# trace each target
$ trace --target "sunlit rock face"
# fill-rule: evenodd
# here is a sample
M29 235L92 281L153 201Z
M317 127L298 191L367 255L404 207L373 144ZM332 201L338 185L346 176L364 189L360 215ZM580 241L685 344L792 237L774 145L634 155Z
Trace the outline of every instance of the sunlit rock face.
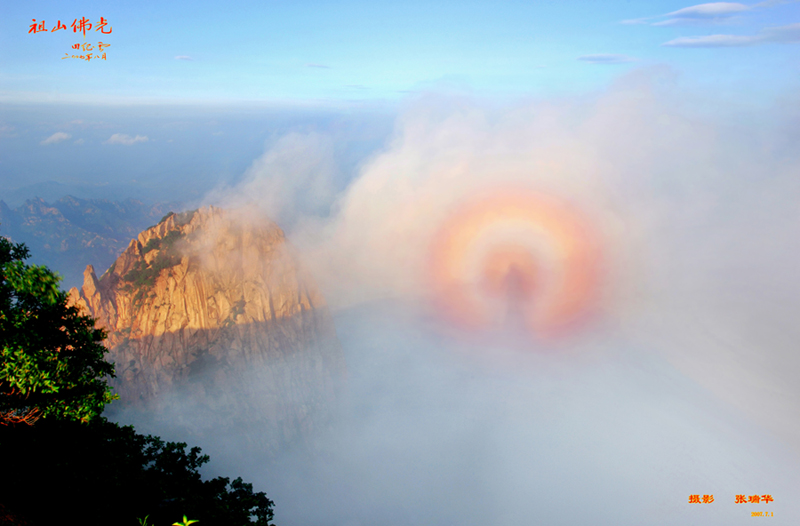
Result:
M328 424L346 373L344 359L325 302L288 245L280 227L257 213L207 207L196 211L166 216L160 223L140 233L108 271L98 279L91 265L85 271L83 288L69 291L73 302L85 306L107 332L111 360L115 361L117 377L112 383L121 398L117 407L146 411L199 434L238 430L246 434L257 427L258 440L269 450L304 441L315 429Z

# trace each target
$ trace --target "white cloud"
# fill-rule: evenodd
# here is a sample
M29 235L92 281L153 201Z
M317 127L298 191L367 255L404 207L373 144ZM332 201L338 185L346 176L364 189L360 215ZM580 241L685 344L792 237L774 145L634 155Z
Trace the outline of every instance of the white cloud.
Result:
M765 41L783 43L796 43L800 42L800 23L797 23L789 25L769 28L764 31Z
M759 4L751 5L729 2L714 2L694 5L664 14L620 21L621 24L649 24L655 26L668 26L684 24L711 23L723 22L731 19L736 16L758 8L766 8L781 2L763 2ZM654 22L650 21L663 18L667 19Z
M149 140L147 136L136 135L135 138L125 134L114 134L104 143L109 144L113 144L132 145L138 142L146 142Z
M691 47L695 48L710 47L730 47L747 46L759 43L759 38L752 36L722 35L707 35L709 36L689 37L683 37L677 38L662 44L662 46L675 47Z
M595 64L616 64L627 63L635 61L636 59L627 55L615 54L592 54L590 55L584 55L577 58L577 60Z
M57 132L52 135L41 142L40 144L45 145L54 144L71 138L70 134L63 132Z
M499 110L468 101L428 96L399 118L394 139L366 165L338 202L332 220L295 239L324 287L326 299L339 306L387 297L418 297L426 295L429 249L441 224L463 204L497 188L526 187L560 197L586 213L604 240L608 277L604 309L615 316L638 316L639 309L652 309L653 317L708 302L703 323L718 323L719 334L731 334L741 361L727 348L686 330L670 352L672 360L713 391L766 424L800 449L800 426L759 416L759 407L768 406L784 415L796 414L800 404L791 371L800 371L792 335L758 328L775 316L788 320L800 313L800 301L771 310L769 294L796 298L780 288L800 289L795 265L788 264L786 246L800 234L796 177L800 159L795 149L788 160L774 148L792 142L777 124L735 137L722 120L685 113L680 93L665 93L634 73L593 102L548 101ZM734 296L748 283L757 292L764 279L772 285L735 305L743 310L728 313L724 304L715 307L721 291ZM748 390L748 362L761 352L762 379L774 388L774 392ZM304 163L309 150L295 148L297 159L280 157L285 167ZM297 183L287 174L279 178L301 188L311 182L302 169ZM714 368L725 362L731 376L715 375ZM266 195L249 183L244 187L249 195ZM753 321L727 324L727 315ZM286 172L264 165L263 174ZM636 302L648 295L648 307Z
M771 43L796 43L800 42L800 23L790 25L768 28L757 35L714 35L691 37L682 37L666 42L661 46L675 47L698 48L723 47L735 47L748 46Z
M184 55L178 55L180 56L175 56L175 59L178 60L182 60L189 61L193 60L192 57Z
M264 211L285 227L293 224L299 217L318 216L327 214L335 194L333 183L336 173L336 167L333 142L329 137L314 133L306 134L290 133L279 140L260 157L254 161L244 174L242 183L234 189L221 189L213 193L209 200L227 207L238 207L256 200Z
M83 138L81 138L73 142L77 145L81 145L85 142Z
M328 216L288 235L321 284L327 302L336 308L385 297L413 300L429 293L430 248L452 212L498 188L530 188L564 200L587 214L603 241L607 284L603 301L612 322L584 346L542 356L535 343L524 348L524 357L508 357L501 345L482 341L462 345L459 338L438 335L430 312L393 311L389 325L380 316L380 304L366 304L367 322L358 322L358 308L340 312L354 378L370 378L353 393L379 393L365 420L334 435L323 470L309 469L320 490L310 484L291 510L307 509L308 495L328 495L332 483L347 483L350 494L368 494L369 511L349 502L334 522L384 524L371 509L400 510L405 502L421 502L425 518L445 508L432 524L528 524L535 510L523 507L533 492L575 491L576 472L586 482L575 502L590 503L600 487L609 495L630 494L631 480L650 480L633 522L647 523L654 513L664 513L664 524L679 524L687 506L669 500L711 473L717 487L745 487L769 479L773 492L788 494L799 486L780 478L779 462L794 477L796 462L767 430L800 449L798 325L800 288L795 241L800 235L800 198L797 105L784 104L772 114L760 108L721 107L670 89L669 76L642 81L640 72L632 72L604 94L502 105L453 97L424 95L399 116L393 138L364 164ZM291 134L253 163L240 189L243 198L262 200L268 213L281 198L291 196L278 212L295 211L294 199L307 199L334 158L325 136ZM571 524L614 523L613 509L598 521L595 507L583 503L586 515L550 519ZM460 494L493 496L478 506L486 516L461 518ZM762 471L731 465L731 459L771 463ZM470 480L469 492L438 493L465 478ZM663 381L685 395L686 406L659 386ZM617 473L624 473L624 489L606 490ZM735 436L742 429L753 430L765 443ZM455 439L477 435L481 444L467 448ZM712 466L690 481L692 465ZM479 368L487 364L492 383L483 384ZM731 117L754 125L733 129ZM708 524L731 524L728 515ZM468 458L463 467L448 460ZM406 453L394 467L397 451ZM380 473L366 482L363 474ZM443 425L451 418L460 426Z
M696 26L703 25L716 25L729 24L733 17L718 17L710 19L696 18L672 18L649 24L656 27L664 27L682 25L692 25Z
M696 5L680 9L667 14L666 16L681 18L713 18L723 16L731 16L751 9L752 7L740 3L720 2L709 3Z

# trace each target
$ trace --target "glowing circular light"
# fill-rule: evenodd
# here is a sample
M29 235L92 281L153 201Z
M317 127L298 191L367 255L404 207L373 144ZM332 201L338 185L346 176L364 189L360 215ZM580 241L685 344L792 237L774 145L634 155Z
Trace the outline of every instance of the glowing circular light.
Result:
M485 329L519 325L540 338L562 334L587 316L597 292L600 253L597 238L579 213L553 197L525 190L514 189L495 192L461 206L445 220L434 237L430 255L430 274L434 298L439 311L449 320L463 327Z

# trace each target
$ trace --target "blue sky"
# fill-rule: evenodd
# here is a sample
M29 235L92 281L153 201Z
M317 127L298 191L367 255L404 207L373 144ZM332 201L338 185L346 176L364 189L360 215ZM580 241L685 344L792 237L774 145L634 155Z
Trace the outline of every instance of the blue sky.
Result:
M103 103L215 101L320 102L359 100L396 100L411 92L443 86L493 96L575 93L602 86L628 68L665 64L680 73L685 83L744 97L768 96L795 83L800 71L800 4L792 2L694 4L680 1L626 2L598 2L570 0L555 2L306 2L177 3L39 2L3 2L0 39L5 51L0 58L0 96L2 101ZM68 26L85 15L93 25L104 16L113 32L103 36L93 28L85 42L109 44L106 61L89 62L61 58L84 38ZM60 19L69 29L28 35L31 19L44 20L50 30Z
M426 2L262 2L173 4L158 2L1 2L0 39L4 51L0 56L0 196L10 203L60 187L41 187L51 180L65 185L63 192L81 195L117 198L150 196L153 200L195 200L214 187L234 181L271 144L287 133L322 133L334 137L345 172L352 172L361 160L383 145L407 102L431 92L464 95L499 104L529 99L555 100L597 94L637 71L662 72L689 103L702 107L708 102L723 104L729 119L773 108L800 88L800 3L791 1L695 4L680 1ZM62 59L76 53L71 45L89 43L97 50L99 41L109 45L106 60ZM85 38L71 29L72 21L85 17L94 25ZM33 19L50 30L61 20L67 30L28 33ZM96 30L102 16L112 31L105 35Z

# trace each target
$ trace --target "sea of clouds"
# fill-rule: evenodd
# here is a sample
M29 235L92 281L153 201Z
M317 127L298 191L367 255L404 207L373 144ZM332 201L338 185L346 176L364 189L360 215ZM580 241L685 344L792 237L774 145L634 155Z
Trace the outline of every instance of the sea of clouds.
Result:
M339 421L319 435L316 454L289 452L275 463L260 459L257 450L237 450L216 442L201 444L212 457L212 473L243 475L275 500L277 525L403 525L745 524L753 511L773 511L772 524L783 524L800 515L800 419L800 353L800 260L800 149L800 103L789 96L778 107L756 108L681 90L669 70L635 70L601 93L557 99L531 99L499 104L465 95L427 93L408 101L399 112L391 139L362 162L341 190L335 134L291 133L271 145L234 186L218 188L205 201L230 208L253 203L284 227L291 242L315 277L333 313L349 368L348 392ZM603 247L603 279L597 316L565 341L546 344L524 336L490 339L459 333L432 313L425 265L436 230L462 203L500 187L524 187L565 199L589 217ZM766 505L734 503L738 495L771 494L775 501ZM711 504L688 504L692 494L715 496Z

